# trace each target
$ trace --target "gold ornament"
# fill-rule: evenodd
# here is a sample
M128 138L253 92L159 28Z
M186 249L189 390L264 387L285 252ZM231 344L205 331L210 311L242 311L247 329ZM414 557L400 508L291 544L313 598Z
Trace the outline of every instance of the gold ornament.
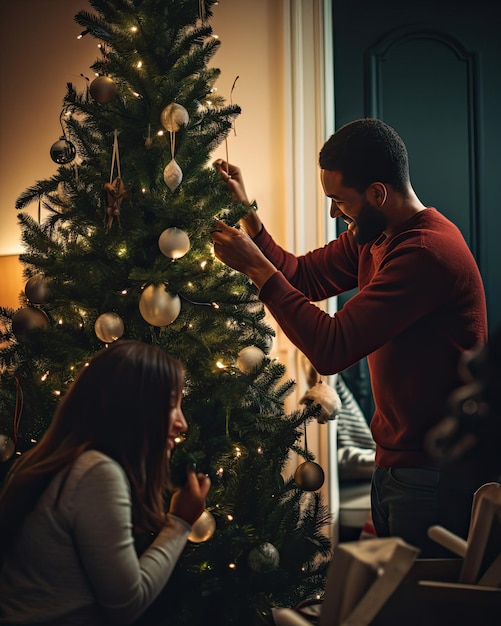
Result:
M237 366L243 374L249 374L260 365L265 357L265 353L259 348L255 346L249 346L244 348L238 353L237 362Z
M89 87L92 98L97 102L101 104L105 104L113 100L117 93L117 87L113 80L108 76L99 76L93 80Z
M183 106L176 103L172 103L165 107L161 113L160 120L163 127L170 132L177 132L188 124L189 120L189 115L187 111Z
M199 518L192 526L191 532L188 536L188 540L194 543L201 543L206 541L212 537L216 529L216 522L214 516L206 508Z
M111 312L101 314L96 320L94 327L95 333L98 338L105 343L111 343L122 337L124 330L124 324L121 318L118 314Z
M159 238L158 243L160 251L167 257L173 259L178 259L185 255L190 250L190 241L188 236L184 230L174 227L170 227L162 232Z
M179 296L168 292L164 284L158 285L150 285L144 289L141 295L139 303L139 309L142 316L146 322L154 326L160 327L169 325L178 317L181 307L181 302Z

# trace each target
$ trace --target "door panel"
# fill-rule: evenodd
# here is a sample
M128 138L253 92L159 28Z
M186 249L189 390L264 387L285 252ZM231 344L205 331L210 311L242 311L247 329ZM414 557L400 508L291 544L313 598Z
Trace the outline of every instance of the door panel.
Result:
M488 0L462 5L452 0L424 0L412 5L391 0L333 0L334 72L336 127L360 117L378 117L396 128L408 146L413 187L423 203L436 207L458 225L478 262L486 288L490 328L501 325L501 262L498 239L501 228L501 167L499 144L501 137L501 39L501 2Z

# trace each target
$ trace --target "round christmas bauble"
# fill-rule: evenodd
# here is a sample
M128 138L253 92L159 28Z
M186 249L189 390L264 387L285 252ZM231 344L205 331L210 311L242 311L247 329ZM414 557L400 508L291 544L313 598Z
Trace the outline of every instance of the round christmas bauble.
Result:
M55 163L62 164L68 164L75 158L76 154L76 149L74 145L63 136L56 142L51 146L50 150L50 154L51 158Z
M212 513L205 509L199 518L193 525L189 535L188 536L188 540L194 543L201 543L206 541L212 537L216 529L216 522Z
M171 324L178 316L180 312L181 306L180 298L177 294L173 294L167 291L165 285L162 284L158 285L150 285L144 289L141 295L139 303L139 309L142 316L149 324L160 327Z
M102 341L106 343L111 343L122 337L124 330L124 322L118 314L112 312L108 312L100 315L95 322L94 329L97 337Z
M43 274L36 274L27 281L24 291L27 298L31 304L46 304L50 297L51 293Z
M251 549L248 556L248 564L252 571L256 573L268 573L277 569L279 565L279 553L275 546L269 542L265 542Z
M315 491L321 488L324 482L324 471L316 462L306 461L297 467L294 476L295 483L302 489L306 491Z
M237 366L243 374L248 374L254 369L259 366L265 357L265 353L259 348L255 346L247 346L241 350L238 354L237 361Z
M117 93L117 88L115 82L108 76L99 76L92 81L90 85L90 94L95 101L101 104L107 103L113 100Z
M28 332L36 328L47 329L49 325L49 320L45 312L37 308L31 307L25 307L18 310L14 315L12 319L12 331L18 340L21 341L25 339Z
M176 132L189 123L189 115L187 111L183 106L176 103L172 103L165 107L161 113L160 118L161 123L164 128L169 131Z
M158 243L160 251L167 257L173 259L178 259L185 255L190 250L190 241L188 236L184 230L174 227L170 227L162 232L159 238Z
M15 445L13 440L8 434L0 432L0 462L6 462L11 458L14 453L15 449Z

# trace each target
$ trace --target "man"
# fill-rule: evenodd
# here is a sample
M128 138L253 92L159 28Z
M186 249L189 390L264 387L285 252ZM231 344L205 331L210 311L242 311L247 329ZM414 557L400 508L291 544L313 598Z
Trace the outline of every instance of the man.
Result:
M424 444L425 433L445 415L447 397L461 383L457 367L461 354L487 341L485 293L478 267L458 228L437 211L422 204L410 184L407 149L396 131L378 119L360 119L341 127L321 148L319 159L321 181L326 196L332 199L330 215L344 219L349 229L324 247L297 257L277 246L253 209L241 220L244 230L232 228L218 220L213 237L215 255L227 265L246 274L259 290L259 297L294 344L305 354L321 375L338 373L367 355L375 406L371 427L376 446L376 468L372 483L372 516L378 536L399 536L421 549L421 557L440 555L440 548L427 538L427 528L437 523L464 537L468 531L472 493L479 485L441 470L427 453ZM236 200L249 203L240 170L221 160L214 163ZM357 287L359 291L332 317L313 303Z

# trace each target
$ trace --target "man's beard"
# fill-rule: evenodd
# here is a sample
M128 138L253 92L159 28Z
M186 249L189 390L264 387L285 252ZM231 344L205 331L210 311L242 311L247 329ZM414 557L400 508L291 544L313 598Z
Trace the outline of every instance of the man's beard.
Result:
M380 211L372 206L370 203L366 202L362 206L356 221L356 232L354 235L354 239L357 244L365 244L377 239L388 225L388 221L385 215Z

